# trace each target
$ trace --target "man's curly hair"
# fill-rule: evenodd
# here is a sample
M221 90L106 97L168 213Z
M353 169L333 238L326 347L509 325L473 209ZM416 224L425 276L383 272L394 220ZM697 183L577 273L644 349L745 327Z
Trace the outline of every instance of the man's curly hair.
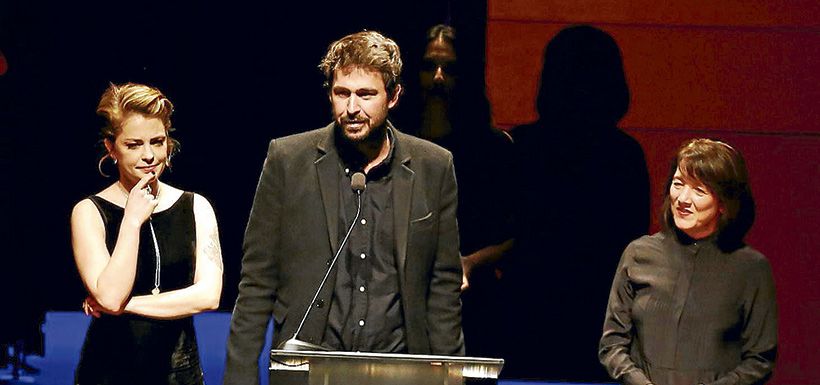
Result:
M377 32L364 30L360 32L348 35L330 44L327 53L320 63L319 68L325 76L325 86L329 88L333 82L333 77L336 70L350 71L356 68L370 69L381 73L388 95L392 97L400 83L400 77L402 66L402 62L398 45L392 40Z

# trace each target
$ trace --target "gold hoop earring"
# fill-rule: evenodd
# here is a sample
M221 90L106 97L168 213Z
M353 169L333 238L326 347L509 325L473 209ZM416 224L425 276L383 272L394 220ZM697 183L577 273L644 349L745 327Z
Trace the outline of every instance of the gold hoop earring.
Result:
M102 176L107 178L111 176L109 175L104 172L103 173L102 167L104 162L107 158L111 158L113 162L116 166L117 160L114 158L108 153L107 153L99 160L98 165L98 171Z

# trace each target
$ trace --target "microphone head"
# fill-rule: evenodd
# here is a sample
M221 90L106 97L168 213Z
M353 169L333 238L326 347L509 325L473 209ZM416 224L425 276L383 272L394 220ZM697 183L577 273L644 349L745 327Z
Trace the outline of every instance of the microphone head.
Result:
M364 173L360 172L357 172L352 175L351 180L351 188L357 192L361 192L365 190L366 184L366 177Z

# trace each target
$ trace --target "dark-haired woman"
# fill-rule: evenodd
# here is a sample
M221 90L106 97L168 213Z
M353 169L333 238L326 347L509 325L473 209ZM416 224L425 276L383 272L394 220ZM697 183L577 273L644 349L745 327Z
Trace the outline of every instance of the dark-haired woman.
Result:
M742 242L754 219L754 207L745 163L740 153L726 143L705 139L695 139L684 144L678 151L670 171L662 214L663 231L634 241L625 250L616 273L610 295L599 351L600 360L613 378L623 384L634 385L763 384L771 377L777 349L777 310L772 272L768 261L762 254Z

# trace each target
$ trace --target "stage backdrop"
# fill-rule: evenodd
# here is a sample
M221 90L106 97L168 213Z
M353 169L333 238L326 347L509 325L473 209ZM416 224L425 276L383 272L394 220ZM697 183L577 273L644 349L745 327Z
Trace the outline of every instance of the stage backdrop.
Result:
M770 259L775 275L780 309L779 356L773 384L817 384L820 377L820 339L815 325L820 316L820 263L815 262L820 240L814 233L820 220L820 72L820 5L815 1L725 1L687 0L662 4L646 0L617 1L609 0L570 2L551 0L490 0L488 7L487 54L487 83L496 125L507 128L538 119L534 106L544 47L560 28L573 24L592 24L612 34L621 48L632 96L630 110L620 126L642 144L651 176L653 213L657 211L670 158L679 144L692 137L709 137L728 141L746 156L758 205L758 219L747 240ZM657 220L653 218L652 231L658 230Z

